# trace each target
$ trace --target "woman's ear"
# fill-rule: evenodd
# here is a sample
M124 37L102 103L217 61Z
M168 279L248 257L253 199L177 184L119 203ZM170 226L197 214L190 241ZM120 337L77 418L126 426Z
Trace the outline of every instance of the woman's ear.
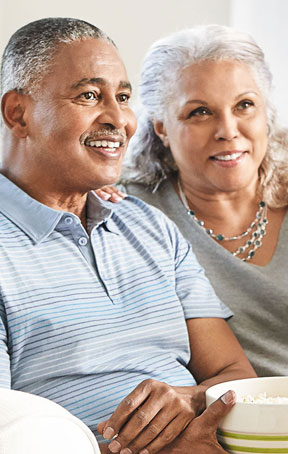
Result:
M162 140L163 144L165 147L169 147L169 143L165 127L163 122L161 121L154 121L153 124L156 135Z
M1 102L1 108L3 120L6 125L11 131L15 135L20 138L26 138L28 133L28 129L25 120L25 101L26 95L21 94L16 91L9 91L3 95Z

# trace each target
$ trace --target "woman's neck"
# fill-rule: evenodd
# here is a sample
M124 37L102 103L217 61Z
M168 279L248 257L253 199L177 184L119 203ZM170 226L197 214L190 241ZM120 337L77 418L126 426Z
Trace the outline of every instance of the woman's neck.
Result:
M247 259L255 265L263 266L267 265L271 260L277 247L278 239L282 223L288 207L273 209L266 207L264 212L259 208L260 198L256 185L250 187L234 193L223 193L207 194L194 189L191 185L180 182L180 187L175 179L174 187L180 199L181 198L179 189L181 188L185 196L189 209L194 211L197 218L204 222L205 229L213 229L214 239L222 246L229 251L233 253L244 246L250 238L259 224L258 219L252 231L249 227L256 216L257 210L261 215L261 223L266 217L264 233L255 237L261 244L254 257ZM249 230L249 234L233 241L218 241L215 236L220 234L227 238L229 238L240 235ZM254 248L255 244L252 240L252 245L245 248L245 252L236 255L240 258L246 259L250 250ZM260 232L263 227L259 227Z
M174 187L181 200L181 188L185 198L189 209L194 211L197 218L203 221L206 227L223 234L226 236L231 236L236 235L246 230L246 229L255 218L256 213L259 207L260 198L257 191L257 187L249 187L244 190L231 193L214 193L214 194L202 192L196 189L188 183L182 182L179 178L178 182L174 182Z

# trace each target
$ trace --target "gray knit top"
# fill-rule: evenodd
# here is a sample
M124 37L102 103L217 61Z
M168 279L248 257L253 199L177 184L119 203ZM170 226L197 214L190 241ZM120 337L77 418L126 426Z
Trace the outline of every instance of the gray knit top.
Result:
M174 221L182 233L191 243L194 251L200 263L204 268L219 298L234 312L235 316L229 320L229 324L240 342L257 373L262 376L288 375L288 214L286 214L281 229L277 247L271 262L264 267L241 261L207 235L200 226L195 223L179 199L170 181L164 181L154 194L142 184L129 184L122 187L127 193L138 197L158 208Z

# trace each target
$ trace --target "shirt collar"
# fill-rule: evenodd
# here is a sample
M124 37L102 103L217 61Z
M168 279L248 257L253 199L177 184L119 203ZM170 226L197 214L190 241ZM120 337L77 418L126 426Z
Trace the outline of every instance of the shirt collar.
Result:
M0 174L0 211L23 231L36 243L43 241L55 228L63 216L68 214L67 212L56 210L49 207L39 202L31 197L12 182L4 176ZM87 213L90 218L93 225L98 225L111 217L112 211L98 198L94 192L88 193Z
M111 202L105 202L101 199L97 195L93 190L88 194L87 205L87 223L89 234L93 228L97 228L100 224L105 223L106 228L111 232L118 234L119 230L115 224L112 219L113 212L111 208Z

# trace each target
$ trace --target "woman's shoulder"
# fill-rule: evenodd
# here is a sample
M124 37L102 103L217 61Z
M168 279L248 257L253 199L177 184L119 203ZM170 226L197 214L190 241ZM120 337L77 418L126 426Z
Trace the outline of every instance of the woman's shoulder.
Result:
M154 188L143 183L139 182L132 181L126 180L121 180L117 185L121 191L139 198L143 200L147 203L155 206L161 209L161 205L164 197L166 198L171 196L174 192L173 186L170 180L166 180L162 182L156 187Z
M127 180L120 180L117 184L117 186L121 191L126 193L126 194L135 196L141 198L142 193L148 197L150 193L152 198L153 194L151 188L146 185L145 184Z

